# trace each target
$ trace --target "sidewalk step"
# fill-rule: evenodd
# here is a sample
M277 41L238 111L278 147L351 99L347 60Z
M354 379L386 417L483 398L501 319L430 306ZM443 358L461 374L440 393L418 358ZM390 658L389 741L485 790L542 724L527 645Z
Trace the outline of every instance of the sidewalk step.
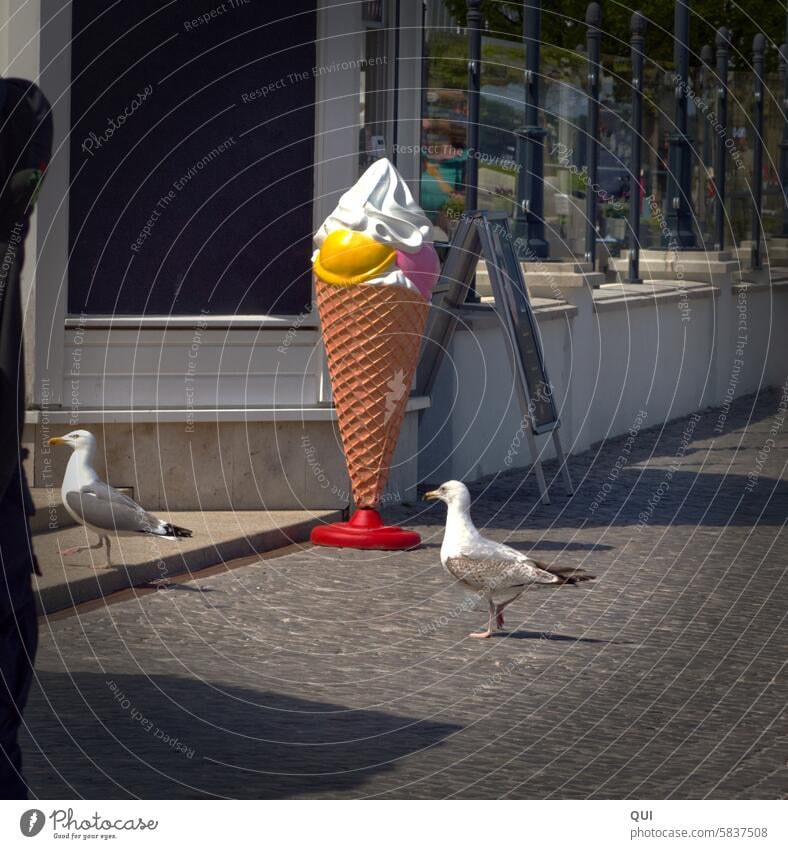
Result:
M134 537L112 537L112 568L94 570L91 565L91 555L98 564L104 562L104 550L89 551L63 558L60 552L70 547L95 543L95 535L81 526L67 528L56 533L37 534L34 538L34 548L43 574L33 580L40 613L51 613L125 589L216 565L237 558L262 553L307 540L312 528L318 524L341 519L341 510L312 511L174 512L157 514L169 522L193 530L193 537L173 541Z
M76 523L66 510L61 500L60 489L52 489L43 487L31 488L31 494L36 512L31 519L31 530L34 535L76 526ZM125 487L118 487L119 491L133 498L133 488Z

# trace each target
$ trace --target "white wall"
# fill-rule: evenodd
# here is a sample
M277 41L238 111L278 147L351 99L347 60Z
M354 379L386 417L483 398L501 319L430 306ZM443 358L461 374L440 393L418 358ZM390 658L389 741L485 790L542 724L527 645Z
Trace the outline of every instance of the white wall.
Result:
M737 334L735 302L737 295L728 278L726 293L709 289L689 299L690 321L683 321L676 298L623 300L615 305L594 304L589 290L576 311L536 308L550 380L554 384L562 425L560 433L566 453L579 453L600 440L625 433L637 422L639 410L648 415L639 427L650 427L702 408L722 405L733 372L735 376L735 398L754 392L760 387L782 385L788 376L788 336L782 329L788 305L788 284L747 289L747 337L743 366L734 372L731 345ZM433 392L432 405L421 417L419 476L425 484L453 478L471 480L500 471L529 466L531 461L520 430L522 414L512 385L513 375L496 317L474 319L455 333ZM542 459L553 458L553 445L547 436L536 438Z
M65 366L62 391L63 406L77 409L128 408L238 408L268 406L309 406L317 403L318 375L316 366L318 334L316 330L298 330L297 338L284 327L278 330L205 327L201 325L146 329L94 327L68 322L65 345Z

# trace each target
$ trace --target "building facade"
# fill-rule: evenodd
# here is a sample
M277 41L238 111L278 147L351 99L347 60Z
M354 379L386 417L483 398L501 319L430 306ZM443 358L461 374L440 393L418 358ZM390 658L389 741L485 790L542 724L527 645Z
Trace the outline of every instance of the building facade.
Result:
M420 101L419 60L403 61L398 70L399 97L394 98L394 33L384 4L295 1L283 12L273 4L236 0L214 4L121 3L109 11L103 2L42 3L7 2L3 64L9 74L38 80L53 106L56 136L53 157L30 238L34 245L25 275L29 397L28 432L39 487L59 477L59 458L45 454L46 435L78 426L97 432L111 482L133 487L146 505L182 509L336 506L349 500L311 294L311 235L372 157L391 147L395 113L399 145L413 152L396 163L407 179L417 177ZM421 9L403 3L397 46L402 56L419 56ZM412 460L391 478L394 492L416 482ZM404 429L415 440L415 420Z
M346 506L350 496L311 296L311 235L374 156L392 158L435 224L435 239L447 239L463 207L465 165L471 155L479 161L480 206L512 210L519 173L514 138L522 103L523 41L488 31L483 41L482 122L478 152L465 149L467 36L446 2L293 0L284 8L257 0L163 4L0 0L0 62L7 75L35 79L52 102L56 135L52 161L33 223L24 278L31 471L36 486L58 486L65 457L48 453L46 438L78 426L92 430L100 439L99 471L153 509L274 509ZM580 288L561 272L557 281L529 281L570 451L627 430L645 407L650 425L726 399L730 384L739 293L744 290L750 343L746 365L737 372L734 395L784 381L785 342L771 331L787 297L779 279L748 278L735 248L746 237L747 213L732 209L732 251L677 279L660 258L659 288L634 292L605 277L596 293L579 264ZM514 444L523 423L498 322L490 304L464 320L434 398L412 397L389 486L392 500L413 499L417 481L472 477L530 465L531 458ZM583 253L586 148L583 52L544 48L545 216L553 259L576 261ZM660 230L646 197L662 202L668 102L646 119L645 167L636 193L628 175L626 60L610 56L604 73L599 227L602 269L624 244L626 207L636 195L642 205L644 246L660 246ZM691 112L696 143L693 189L701 247L709 228L710 124L700 108ZM785 205L776 182L776 145L783 121L776 82L768 88L765 220L777 222ZM730 168L735 204L747 196L748 104L743 93L734 98ZM668 72L649 71L656 104L672 91ZM712 91L710 77L698 73L698 91ZM740 71L736 91L747 92L747 77ZM477 281L481 296L489 295L482 270Z

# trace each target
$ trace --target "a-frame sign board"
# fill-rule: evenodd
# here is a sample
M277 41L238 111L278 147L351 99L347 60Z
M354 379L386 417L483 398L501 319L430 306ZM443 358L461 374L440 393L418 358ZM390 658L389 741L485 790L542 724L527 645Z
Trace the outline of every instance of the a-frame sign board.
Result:
M573 492L572 481L561 445L559 431L560 422L547 372L537 323L529 300L521 266L505 214L480 211L465 215L460 219L443 266L441 277L436 285L417 378L417 394L429 396L461 313L467 314L480 307L465 302L479 259L484 257L494 296L495 306L506 336L525 425L525 432L543 503L549 504L548 491L534 436L551 432L564 481L569 492Z

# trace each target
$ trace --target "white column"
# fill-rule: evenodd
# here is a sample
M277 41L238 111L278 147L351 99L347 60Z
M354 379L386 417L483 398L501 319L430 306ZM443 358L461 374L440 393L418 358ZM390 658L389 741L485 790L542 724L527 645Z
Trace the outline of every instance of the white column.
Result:
M400 0L399 88L398 97L398 143L397 168L409 185L414 196L418 199L421 165L419 150L421 140L422 106L421 97L422 75L422 4ZM390 62L396 61L394 54L394 40L392 36ZM392 8L392 27L394 19L394 13Z
M64 363L65 321L67 298L69 238L68 233L70 156L71 4L52 0L41 0L40 59L40 74L36 80L52 106L54 132L52 156L37 207L38 220L35 270L36 292L35 335L36 340L34 401L41 403L45 386L49 391L47 406L61 406Z
M318 10L316 51L314 199L313 217L316 229L336 205L339 198L357 179L358 137L360 114L360 69L357 60L363 57L364 42L360 3L337 2L337 0L321 0ZM349 67L342 69L342 62L349 63Z
M0 74L32 80L40 86L53 107L54 137L52 158L41 194L30 222L22 284L25 336L28 404L40 403L43 396L51 407L61 404L68 247L68 197L70 106L69 86L70 66L71 4L60 0L0 0L0 17L4 22L0 35Z

